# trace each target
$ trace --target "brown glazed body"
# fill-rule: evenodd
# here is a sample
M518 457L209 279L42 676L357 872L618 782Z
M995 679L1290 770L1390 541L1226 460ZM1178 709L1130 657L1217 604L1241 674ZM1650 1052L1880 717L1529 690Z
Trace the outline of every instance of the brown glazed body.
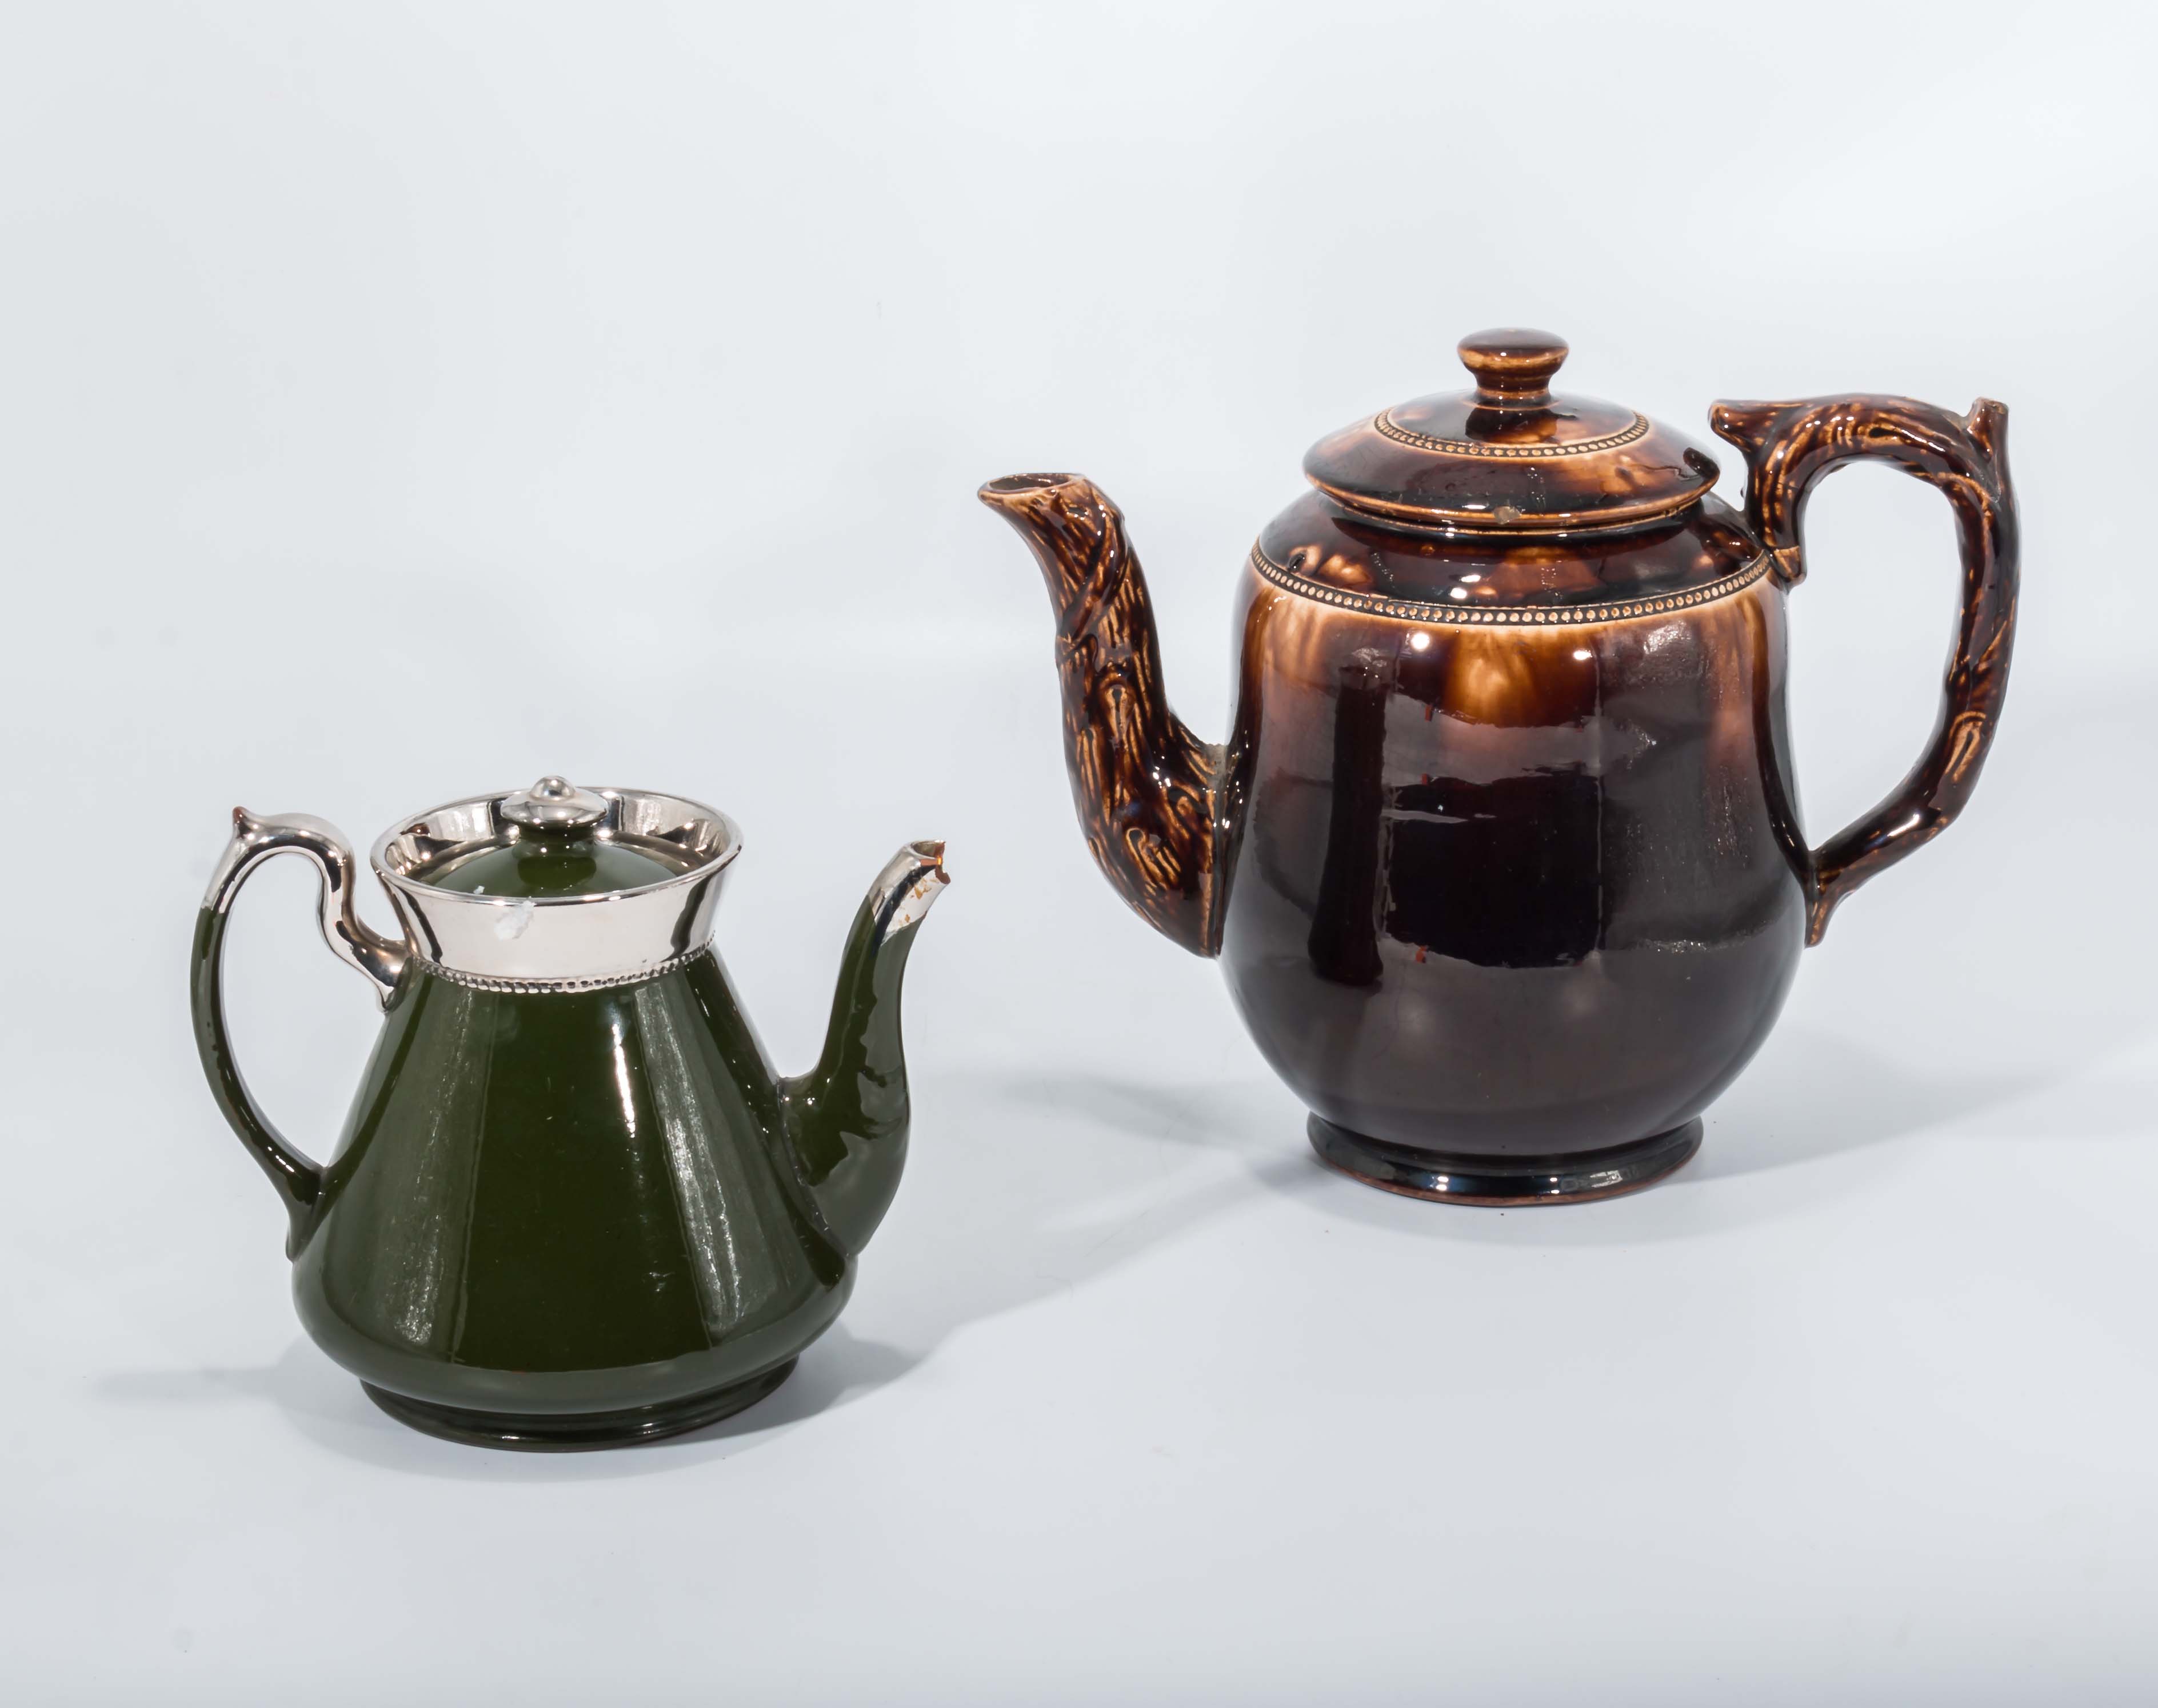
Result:
M1692 527L1618 540L1583 600L1667 585L1697 560L1745 584L1705 602L1590 622L1466 625L1329 605L1268 580L1261 568L1363 531L1315 493L1271 527L1244 570L1239 612L1242 681L1226 766L1241 833L1231 839L1218 945L1232 994L1262 1052L1314 1113L1367 1138L1462 1156L1541 1157L1592 1150L1677 1128L1700 1112L1753 1055L1778 1015L1804 940L1805 899L1784 707L1784 596L1722 505ZM1531 573L1547 547L1496 553L1433 543L1413 569Z
M1236 1004L1266 1058L1313 1112L1312 1141L1327 1162L1389 1189L1466 1202L1532 1202L1603 1196L1668 1174L1698 1145L1701 1113L1747 1063L1775 1022L1801 955L1844 895L1946 827L1969 795L1997 720L2014 627L2017 544L1998 405L1980 401L1966 418L1902 398L1860 397L1717 405L1711 421L1749 460L1746 515L1708 493L1717 471L1705 452L1627 410L1556 399L1541 388L1566 352L1556 338L1509 331L1464 341L1479 390L1392 410L1319 442L1305 465L1315 487L1264 529L1244 565L1234 616L1240 688L1228 740L1205 744L1169 710L1144 582L1115 505L1079 476L1017 475L981 491L1033 547L1057 609L1067 761L1089 848L1126 900L1164 936L1222 962ZM1806 495L1822 474L1862 456L1884 458L1942 489L1956 513L1964 562L1963 609L1932 743L1900 787L1871 813L1817 849L1803 835L1785 708L1787 597L1804 572L1799 534ZM1409 526L1414 505L1444 503L1443 525Z

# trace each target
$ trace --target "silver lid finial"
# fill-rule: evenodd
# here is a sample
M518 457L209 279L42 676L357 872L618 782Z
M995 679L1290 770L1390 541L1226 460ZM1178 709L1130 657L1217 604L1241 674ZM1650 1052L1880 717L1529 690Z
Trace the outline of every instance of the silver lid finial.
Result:
M503 820L529 829L560 831L591 828L605 822L609 803L604 797L575 787L562 777L551 775L543 777L529 788L504 797L498 809Z

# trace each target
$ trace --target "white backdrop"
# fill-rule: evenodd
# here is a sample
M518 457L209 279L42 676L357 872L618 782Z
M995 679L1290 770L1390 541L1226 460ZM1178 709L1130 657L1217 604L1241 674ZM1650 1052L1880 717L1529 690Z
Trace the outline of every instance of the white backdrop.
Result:
M6 569L7 1189L0 1207L0 1680L14 1701L819 1701L2130 1702L2158 1692L2158 1210L2145 550L2157 147L2140 10L2068 6L35 6L0 13L0 562ZM1975 804L1951 834L1843 909L1762 1057L1711 1113L1701 1158L1655 1192L1584 1208L1501 1215L1398 1201L1320 1172L1210 968L1149 936L1087 863L1062 778L1047 606L1025 553L972 491L1016 468L1082 469L1122 503L1152 575L1175 699L1205 736L1226 725L1233 574L1321 431L1460 378L1454 339L1493 322L1550 326L1573 343L1565 382L1706 435L1711 399L1861 389L2010 404L2027 593L2006 726ZM188 1039L183 970L194 911L234 805L329 816L362 846L395 815L551 771L715 800L746 828L720 940L782 1066L813 1052L846 920L882 857L905 837L946 836L956 881L915 955L908 995L916 1160L845 1318L773 1401L702 1437L638 1452L544 1459L459 1449L401 1431L301 1336L286 1293L278 1209L209 1103ZM1817 839L1900 777L1928 728L1956 577L1947 508L1917 482L1861 469L1816 498L1794 618L1798 751ZM318 946L297 865L252 885L234 931L235 1024L250 1078L289 1133L327 1148L371 1040L371 1002Z

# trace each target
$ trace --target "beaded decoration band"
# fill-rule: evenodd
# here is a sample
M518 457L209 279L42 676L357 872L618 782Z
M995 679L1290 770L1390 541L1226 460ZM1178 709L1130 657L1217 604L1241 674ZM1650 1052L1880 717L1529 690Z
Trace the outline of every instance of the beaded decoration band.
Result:
M552 979L507 978L475 973L447 966L416 955L411 957L412 964L452 983L472 989L515 994L576 993L641 983L677 970L710 950L709 942L646 968L627 973L593 978Z
M1542 626L1595 623L1688 609L1736 593L1759 581L1771 567L1771 554L1761 552L1736 571L1711 583L1667 595L1579 605L1475 608L1467 605L1401 600L1337 589L1305 579L1271 559L1257 543L1250 553L1252 567L1265 580L1284 591L1343 609L1402 620L1458 626L1483 625Z
M1531 444L1507 444L1429 436L1394 423L1389 410L1375 417L1371 425L1383 437L1412 447L1458 455L1493 458L1546 458L1593 453L1621 446L1644 437L1650 429L1650 421L1636 412L1628 426L1601 437L1571 442L1545 441Z

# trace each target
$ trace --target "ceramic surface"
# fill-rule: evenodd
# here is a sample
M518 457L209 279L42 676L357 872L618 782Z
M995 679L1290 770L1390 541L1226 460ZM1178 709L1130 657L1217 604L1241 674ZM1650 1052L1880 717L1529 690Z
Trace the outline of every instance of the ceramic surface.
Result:
M457 973L408 952L385 978L385 1019L341 1139L319 1166L277 1134L251 1102L223 1022L222 947L237 876L215 886L198 921L192 967L196 1035L213 1093L286 1202L296 1304L308 1334L395 1416L440 1435L514 1447L591 1447L694 1428L768 1393L846 1302L858 1256L893 1200L906 1155L911 1106L899 1021L902 973L921 921L944 880L939 844L903 849L861 906L845 947L825 1050L812 1072L787 1079L772 1070L709 942L653 975L545 987ZM588 882L607 866L647 878L628 854L565 837L537 859L495 861L498 880L614 906ZM240 816L242 841L274 823ZM469 875L485 854L446 864ZM325 854L326 892L342 840Z
M1396 408L1320 441L1305 464L1315 488L1263 529L1239 574L1233 614L1241 686L1227 741L1205 743L1169 710L1144 580L1116 506L1081 476L1015 475L981 490L1032 546L1056 606L1067 759L1082 827L1098 864L1141 916L1190 951L1221 959L1233 998L1265 1057L1314 1112L1313 1142L1326 1161L1391 1189L1473 1202L1552 1202L1643 1185L1692 1154L1700 1114L1749 1060L1776 1020L1802 952L1849 892L1946 828L1969 797L1998 720L2014 629L2018 545L1997 403L1959 416L1908 400L1866 395L1715 406L1713 427L1746 453L1751 474L1743 514L1708 493L1717 469L1704 451L1631 411L1548 390L1566 346L1548 334L1505 329L1463 341L1475 390ZM1786 599L1804 573L1799 526L1806 495L1825 472L1859 457L1881 458L1939 488L1956 513L1964 570L1961 611L1934 736L1908 779L1877 810L1816 849L1802 832L1786 709Z

